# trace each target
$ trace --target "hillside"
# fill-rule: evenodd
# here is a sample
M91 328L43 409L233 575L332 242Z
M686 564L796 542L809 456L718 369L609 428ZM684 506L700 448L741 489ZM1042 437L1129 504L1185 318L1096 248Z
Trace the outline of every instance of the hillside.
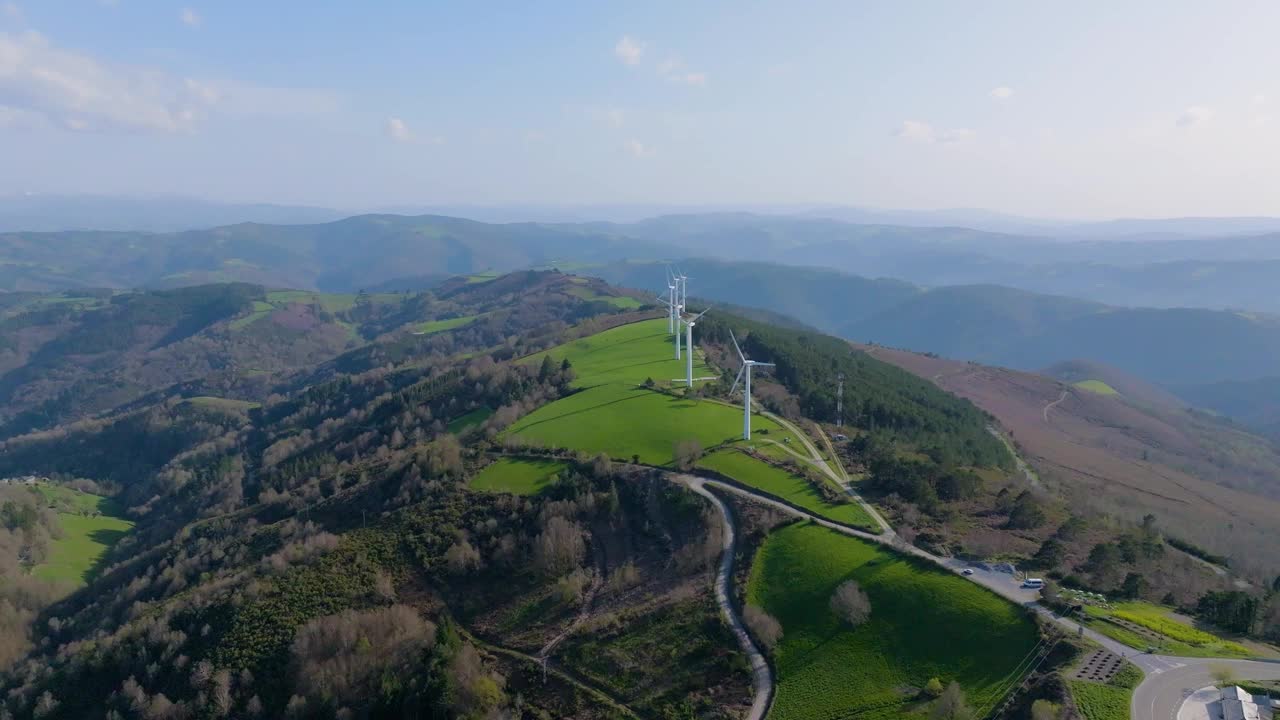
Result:
M1259 548L1280 548L1280 533L1272 519L1280 509L1280 450L1267 441L1197 412L1148 406L1126 400L1123 394L1111 396L1078 388L1041 375L938 358L880 347L862 348L876 358L895 364L970 401L995 416L1041 479L1060 489L1074 504L1092 511L1138 520L1147 513L1154 513L1160 526L1176 536L1232 558L1232 566L1264 582L1280 569L1275 552L1261 552Z
M665 245L626 239L584 228L553 227L529 223L498 225L440 216L363 215L326 223L303 225L273 225L246 223L210 229L168 233L110 232L0 233L0 288L8 290L55 290L90 287L169 287L236 281L273 286L346 293L412 276L466 274L483 271L504 271L564 261L595 262L632 257L660 257L673 254Z
M1280 440L1280 377L1271 376L1250 380L1231 380L1212 383L1173 385L1169 389L1186 402L1203 409L1228 417L1244 426L1273 439Z
M7 710L18 717L76 718L143 707L153 714L218 704L232 714L343 716L349 711L377 715L397 710L467 716L510 708L517 697L527 712L576 717L737 716L751 698L744 658L710 591L724 519L665 471L701 459L681 448L698 439L704 450L740 448L741 408L722 401L722 380L689 392L669 380L679 374L664 320L609 286L555 272L455 279L426 294L401 297L368 316L362 328L394 327L337 356L270 381L270 393L257 402L210 396L149 395L101 418L7 440L0 474L27 472L95 479L124 510L135 527L104 554L87 586L60 600L0 619L32 661L0 675ZM842 367L865 381L847 400L883 423L884 438L906 452L947 448L972 462L1002 453L976 408L862 354L842 366L849 349L834 338L721 315L698 350L700 371L721 379L733 368L714 364L724 351L716 334L734 326L755 355L771 354L780 364L778 381L760 383L761 404L805 423L795 408L827 412L813 373ZM789 421L764 414L754 417L760 452L719 467L742 484L824 483L777 456L809 443ZM375 301L268 293L212 324L253 328L299 302L330 307L335 319ZM1014 647L991 651L991 662L1011 669L1018 658ZM943 573L903 565L904 581L916 572L951 582ZM900 667L926 673L921 657L905 656ZM821 507L859 509L846 496ZM404 322L446 308L451 316Z

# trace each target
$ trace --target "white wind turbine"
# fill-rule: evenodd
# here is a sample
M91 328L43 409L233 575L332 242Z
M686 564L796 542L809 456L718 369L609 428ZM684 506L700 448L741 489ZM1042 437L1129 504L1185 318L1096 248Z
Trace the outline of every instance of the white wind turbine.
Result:
M757 362L746 358L737 342L732 330L730 330L731 339L742 363L741 368L730 391L730 396L737 387L739 382L745 379L743 395L744 399L743 406L744 410L743 427L743 440L751 440L751 387L752 369L757 366L766 367L773 367L774 363Z
M674 274L669 266L666 269L668 294L668 298L666 303L669 309L668 316L668 333L676 333L678 330L678 317L677 302L678 282L675 278ZM675 358L679 359L678 350Z
M693 375L693 329L697 321L710 310L710 306L697 315L684 321L686 332L686 346L685 350L686 368L686 377L673 379L673 383L682 381L691 389L695 381L716 379L713 377L699 377L695 378Z

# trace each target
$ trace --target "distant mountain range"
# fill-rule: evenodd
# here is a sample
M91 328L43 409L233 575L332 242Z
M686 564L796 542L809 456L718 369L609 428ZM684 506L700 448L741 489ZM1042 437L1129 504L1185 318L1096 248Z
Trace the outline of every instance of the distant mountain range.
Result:
M845 338L1026 370L1037 370L1064 361L1084 358L1104 363L1153 382L1176 385L1274 376L1276 358L1280 358L1280 317L1198 309L1135 309L990 285L952 286L930 289L894 280L872 280L825 269L714 261L691 261L681 264L695 295L706 300L769 308ZM583 271L614 283L660 290L662 268L652 263L613 263Z

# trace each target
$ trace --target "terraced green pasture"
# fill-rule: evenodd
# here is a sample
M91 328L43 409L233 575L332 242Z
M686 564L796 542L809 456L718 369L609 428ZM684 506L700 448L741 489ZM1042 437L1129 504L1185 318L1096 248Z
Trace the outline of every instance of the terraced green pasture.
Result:
M761 547L752 566L748 587L748 602L761 606L780 621L784 634L773 655L779 684L770 717L774 720L890 719L927 716L929 706L917 702L911 689L921 688L933 677L959 683L974 706L981 707L997 697L1000 686L1036 642L1038 630L1022 610L977 585L912 558L897 555L875 545L808 523L773 531ZM835 588L848 579L857 580L872 602L871 618L856 630L839 620L828 607Z
M574 386L583 390L541 408L515 423L508 431L525 441L595 453L604 452L614 458L630 460L635 455L648 464L665 465L672 463L676 443L695 438L705 450L740 438L742 416L733 407L713 402L676 397L640 387L648 377L662 386L685 374L684 361L675 361L665 318L624 325L547 351L556 362L568 357L577 375ZM758 418L754 427L768 429L772 437L780 439L791 434L769 419ZM694 377L715 375L698 358L694 365ZM529 358L528 362L541 362L541 354Z
M551 484L554 476L563 471L567 466L564 462L552 460L513 458L502 458L487 466L472 480L471 487L476 490L527 495L537 494Z
M702 459L699 465L728 476L739 482L777 497L820 516L841 523L874 531L878 530L878 526L860 505L852 502L837 504L828 503L808 480L754 459L743 453L732 450L724 450L713 453Z

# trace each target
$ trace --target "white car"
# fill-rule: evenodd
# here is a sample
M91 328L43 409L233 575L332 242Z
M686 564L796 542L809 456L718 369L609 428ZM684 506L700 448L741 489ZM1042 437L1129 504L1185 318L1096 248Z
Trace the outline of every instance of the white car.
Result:
M962 570L962 575L967 576L973 576L975 571L971 568L966 568Z

